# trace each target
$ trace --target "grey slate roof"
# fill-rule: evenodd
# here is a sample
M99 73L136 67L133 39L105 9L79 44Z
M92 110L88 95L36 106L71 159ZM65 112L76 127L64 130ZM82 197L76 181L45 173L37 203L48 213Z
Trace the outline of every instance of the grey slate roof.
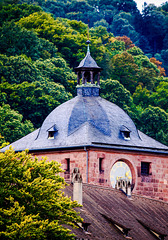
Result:
M53 110L47 117L40 128L17 141L11 144L17 152L28 148L31 151L39 150L56 149L88 146L132 150L144 151L161 152L168 154L168 147L156 141L137 130L135 125L129 116L120 108L116 105L98 96L83 96L79 95L74 98L62 104ZM130 140L124 139L121 133L121 129L129 129L130 133ZM48 139L48 131L54 131L55 131L54 139ZM4 151L8 146L0 150Z
M89 47L88 45L88 50L86 55L85 57L80 63L78 67L76 67L76 69L83 68L88 68L101 69L97 64L95 60L91 57Z

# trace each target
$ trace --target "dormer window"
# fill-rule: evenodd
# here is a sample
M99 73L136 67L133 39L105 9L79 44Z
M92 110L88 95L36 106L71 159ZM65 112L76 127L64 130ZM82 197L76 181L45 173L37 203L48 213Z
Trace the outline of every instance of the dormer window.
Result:
M56 125L54 125L46 131L48 131L48 139L55 139L56 136L58 131L56 127Z
M54 139L54 133L56 132L53 131L49 131L48 134L48 139Z
M130 139L130 132L126 131L124 131L123 134L125 139Z
M120 129L120 132L122 136L124 139L125 140L130 140L130 132L131 132L128 128L123 125L122 125Z

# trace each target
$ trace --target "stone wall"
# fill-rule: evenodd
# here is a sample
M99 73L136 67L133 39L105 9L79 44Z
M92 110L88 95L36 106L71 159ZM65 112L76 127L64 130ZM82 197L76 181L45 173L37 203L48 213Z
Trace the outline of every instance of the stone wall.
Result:
M168 202L168 157L165 155L158 155L150 153L132 152L117 150L112 150L88 149L88 183L96 184L106 186L111 186L110 176L110 172L113 165L119 160L123 161L128 165L131 170L132 175L133 193L149 197ZM71 180L71 174L74 168L77 167L79 168L83 178L83 182L87 182L87 153L83 148L78 150L58 151L34 153L37 157L46 156L48 157L48 161L55 160L62 164L62 168L66 171L60 174L68 180ZM147 162L150 167L148 175L141 175L141 162ZM67 164L69 158L70 164L69 172L67 170ZM101 158L101 172L99 166L100 162Z

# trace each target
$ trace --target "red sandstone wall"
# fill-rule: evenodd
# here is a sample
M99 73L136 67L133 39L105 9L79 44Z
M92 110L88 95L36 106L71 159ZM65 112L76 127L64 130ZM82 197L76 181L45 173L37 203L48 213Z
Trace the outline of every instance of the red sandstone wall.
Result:
M88 182L94 184L102 185L107 186L111 186L110 177L110 172L113 165L116 161L121 160L125 161L129 166L131 170L133 178L133 182L134 186L133 193L150 197L168 202L168 157L163 155L159 155L157 156L153 154L142 153L118 151L103 150L103 151L92 149L88 153L89 164L88 167L89 174L88 175ZM49 161L51 160L55 160L61 163L63 169L66 169L66 159L69 158L70 160L70 173L71 173L75 167L78 167L83 177L83 182L86 182L86 167L87 157L86 153L83 148L82 150L75 151L49 152L45 152L33 154L39 157L43 156L47 156ZM141 176L141 162L150 162L151 169L150 170L151 175L145 176ZM99 173L99 158L103 158L102 167L104 172ZM71 179L71 174L65 172L66 173L60 174L67 179Z

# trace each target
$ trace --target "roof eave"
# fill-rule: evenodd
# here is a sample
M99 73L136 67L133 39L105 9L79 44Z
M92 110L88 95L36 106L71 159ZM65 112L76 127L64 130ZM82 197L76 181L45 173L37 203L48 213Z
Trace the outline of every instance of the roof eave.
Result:
M168 155L168 150L166 149L148 148L136 146L137 147L133 146L109 145L98 143L100 144L91 143L93 144L87 144L71 146L65 146L53 147L47 148L33 149L29 149L29 152L49 151L56 151L70 149L78 149L87 147L88 148L92 148L90 147L97 148L109 149L118 150L122 150L134 152L144 152L151 153L164 154ZM24 150L17 150L17 152L22 151Z
M73 68L75 69L75 72L77 70L78 71L82 70L81 71L83 70L87 71L86 70L90 71L91 70L100 71L104 70L100 67L87 67L81 66L83 67L77 67Z

